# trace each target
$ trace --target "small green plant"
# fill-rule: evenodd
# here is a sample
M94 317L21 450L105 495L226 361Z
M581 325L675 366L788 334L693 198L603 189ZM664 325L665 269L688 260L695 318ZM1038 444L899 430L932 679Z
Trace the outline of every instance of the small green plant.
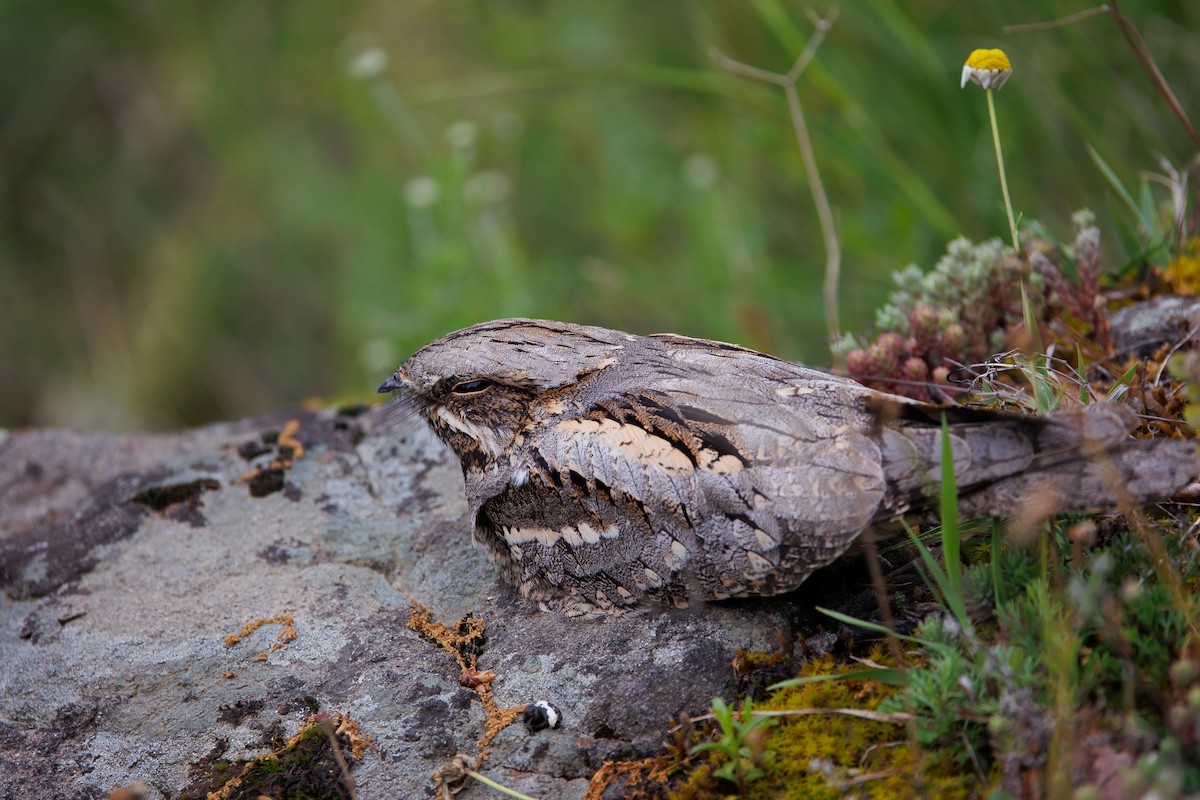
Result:
M754 715L752 701L748 698L743 701L739 712L717 696L712 702L711 713L721 729L721 738L717 741L706 741L692 747L692 754L711 751L723 754L727 761L711 773L716 777L737 785L739 792L744 794L749 783L762 778L773 761L774 753L766 748L766 731L777 723L770 717Z
M914 742L925 770L974 775L979 785L1017 791L1033 770L1051 794L1059 794L1079 775L1086 784L1104 777L1091 771L1095 753L1087 748L1129 748L1129 754L1140 759L1137 777L1177 752L1181 756L1151 776L1193 791L1200 787L1200 771L1189 767L1200 725L1200 659L1188 636L1189 604L1178 602L1155 568L1153 558L1132 534L1121 534L1093 551L1097 526L1085 518L1067 516L1043 526L1039 548L1003 548L1000 526L993 526L990 546L977 543L965 569L962 530L957 520L956 474L948 432L943 426L939 497L941 560L926 539L907 529L927 586L943 610L927 617L913 634L896 636L910 645L911 668L877 671L898 690L878 705L879 713L911 715ZM1178 564L1181 585L1200 585L1200 549L1169 536L1163 540L1169 563ZM838 621L877 633L888 631L883 625L820 609ZM1058 385L1043 387L1038 406L1053 407L1065 394ZM1137 719L1141 738L1134 744L1120 739L1130 719ZM1048 380L1044 363L1029 362L1035 383ZM861 677L851 673L831 678Z
M1084 208L1073 215L1074 238L1061 242L1036 220L1027 223L1022 259L1014 256L998 238L976 244L961 237L949 243L945 254L928 273L915 264L893 273L894 291L876 313L874 338L845 335L838 342L849 375L870 386L924 400L946 400L963 391L1034 410L1047 410L1046 403L1057 401L1044 390L1084 392L1089 381L1083 369L1085 355L1098 362L1113 353L1106 303L1101 291L1101 234L1092 212ZM1069 365L1061 376L1051 375L1052 354L1061 347L1074 351L1080 371L1072 376ZM1019 397L1014 387L1037 389L1034 397ZM1028 357L1015 351L1046 353ZM1048 387L1047 381L1061 383L1062 387Z
M1164 214L1160 203L1154 196L1150 179L1144 177L1140 182L1135 195L1102 156L1089 143L1087 150L1093 161L1128 213L1115 216L1118 235L1126 251L1135 255L1119 270L1122 274L1135 270L1147 261L1164 260L1170 253L1172 241L1175 237L1173 229L1173 218L1178 214Z

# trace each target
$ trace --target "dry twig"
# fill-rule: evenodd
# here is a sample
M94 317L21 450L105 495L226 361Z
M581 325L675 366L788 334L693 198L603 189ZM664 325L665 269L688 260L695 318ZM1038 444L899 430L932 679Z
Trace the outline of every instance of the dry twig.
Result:
M837 300L841 258L840 244L834 224L832 210L821 179L810 136L796 86L837 17L838 10L836 5L825 18L809 11L808 15L814 26L815 32L787 74L771 72L736 60L724 55L715 48L710 49L710 55L718 66L733 73L778 86L784 89L792 122L821 227L826 253L824 300L828 336L831 343L837 341L840 329Z

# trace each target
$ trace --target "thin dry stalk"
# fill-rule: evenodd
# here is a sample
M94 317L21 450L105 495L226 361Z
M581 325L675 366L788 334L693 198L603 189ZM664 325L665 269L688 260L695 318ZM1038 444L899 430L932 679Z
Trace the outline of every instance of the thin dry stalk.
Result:
M836 5L826 17L820 17L809 11L809 17L814 26L814 33L790 70L785 74L768 71L727 57L714 48L710 50L710 55L718 66L735 74L779 86L784 89L794 130L821 228L826 254L823 296L828 336L831 344L839 339L838 288L840 278L841 248L834 223L832 210L821 179L811 139L796 86L837 17L838 10ZM841 361L835 352L835 361Z
M333 754L341 772L341 779L350 796L351 800L356 800L357 796L355 780L343 755L334 726L328 718L319 722L319 726L326 735L330 743Z
M897 664L906 665L910 663L904 653L904 649L896 635L896 624L889 600L875 539L876 531L869 526L860 536L868 569L874 589L883 624L889 632L887 639L890 651Z
M1025 32L1045 30L1069 25L1099 14L1109 14L1116 22L1122 35L1139 65L1197 146L1200 146L1200 135L1171 89L1153 57L1149 47L1132 21L1120 11L1118 0L1110 3L1075 13L1061 19L1038 23L1005 26L1004 32Z

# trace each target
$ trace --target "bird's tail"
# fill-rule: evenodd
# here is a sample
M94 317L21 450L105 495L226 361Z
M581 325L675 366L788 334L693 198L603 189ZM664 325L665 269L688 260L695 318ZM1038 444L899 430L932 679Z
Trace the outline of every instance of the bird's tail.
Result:
M1196 442L1176 439L1138 440L1128 435L1137 420L1130 409L1102 403L1036 416L962 408L946 409L908 403L887 408L893 419L881 427L880 441L889 488L888 505L893 512L929 506L940 485L942 441L941 421L944 414L952 445L960 514L967 517L1020 515L1033 503L1050 512L1077 512L1121 509L1168 498L1200 475Z

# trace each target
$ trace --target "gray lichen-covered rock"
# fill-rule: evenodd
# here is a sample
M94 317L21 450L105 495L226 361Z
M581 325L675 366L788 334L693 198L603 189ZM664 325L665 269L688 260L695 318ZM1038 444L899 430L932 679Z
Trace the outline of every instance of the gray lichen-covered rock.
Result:
M1116 310L1110 317L1114 344L1120 352L1135 353L1148 357L1164 344L1176 345L1194 337L1197 324L1200 323L1200 297L1163 295Z
M386 414L329 411L225 424L172 435L113 436L56 431L0 432L0 797L99 798L140 780L151 797L201 796L213 766L276 750L317 709L350 717L375 743L352 770L361 798L432 797L432 773L459 753L475 756L485 717L479 697L459 683L460 667L448 653L406 627L412 600L448 624L470 613L488 625L478 669L495 671L492 690L501 707L547 699L562 711L562 727L532 733L518 723L498 734L480 771L535 797L579 797L603 760L647 754L658 746L673 715L703 713L713 695L729 691L736 648L773 649L790 631L791 608L779 601L647 613L597 622L538 612L515 595L471 543L459 468L425 432L388 430ZM250 622L289 615L296 637L287 642L282 621L263 625L232 645L225 640ZM489 795L476 785L463 798Z

